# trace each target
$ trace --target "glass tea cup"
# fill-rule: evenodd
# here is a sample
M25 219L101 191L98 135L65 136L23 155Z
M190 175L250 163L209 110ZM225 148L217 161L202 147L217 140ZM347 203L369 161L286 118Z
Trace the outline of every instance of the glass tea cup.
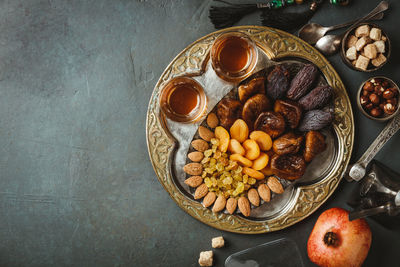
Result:
M192 78L183 76L171 79L163 88L160 95L160 103L161 111L170 119L174 121L185 123L196 121L203 113L205 111L207 99L203 87L195 80Z
M246 34L239 32L229 32L219 35L214 42L210 52L211 63L214 70L219 77L224 80L230 82L237 82L246 78L252 73L257 63L258 54L256 45Z

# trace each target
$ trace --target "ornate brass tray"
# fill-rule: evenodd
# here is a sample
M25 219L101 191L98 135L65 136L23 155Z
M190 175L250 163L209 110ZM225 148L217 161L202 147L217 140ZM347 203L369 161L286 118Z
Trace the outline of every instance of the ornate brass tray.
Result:
M212 33L198 40L184 49L169 65L161 76L155 87L149 103L146 124L146 131L148 150L153 167L159 180L171 197L178 205L193 217L213 227L227 231L248 234L264 233L283 229L300 221L308 216L324 203L335 190L343 176L349 161L353 145L354 131L353 115L349 99L344 86L335 70L323 56L311 46L291 34L271 28L258 26L239 26ZM193 199L191 192L183 182L185 176L181 170L186 161L186 156L189 145L198 127L206 116L214 107L220 99L237 86L217 78L210 65L209 58L209 51L215 38L220 34L232 30L244 32L252 38L258 46L260 56L255 72L281 62L311 62L319 68L325 81L333 87L335 92L334 105L335 118L332 129L325 132L328 142L328 148L316 163L312 163L308 168L304 177L293 183L285 185L289 189L266 208L257 208L248 219L238 214L214 213L209 209L203 207L201 203ZM191 76L203 85L208 98L207 109L202 118L195 123L189 124L176 123L167 119L160 113L159 98L160 91L171 78L183 75Z

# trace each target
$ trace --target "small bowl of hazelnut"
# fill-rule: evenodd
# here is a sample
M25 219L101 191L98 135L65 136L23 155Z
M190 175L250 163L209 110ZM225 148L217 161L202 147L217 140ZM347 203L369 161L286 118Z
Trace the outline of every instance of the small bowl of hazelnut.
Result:
M390 57L391 49L390 41L387 35L380 27L375 24L369 23L364 23L350 28L345 34L341 46L341 55L344 62L351 68L358 71L367 72L372 72L384 66Z
M400 90L399 88L392 80L385 77L380 76L378 77L374 77L364 82L360 87L358 94L358 100L357 102L360 109L364 115L371 119L379 121L385 121L390 119L394 117L400 111L398 102Z

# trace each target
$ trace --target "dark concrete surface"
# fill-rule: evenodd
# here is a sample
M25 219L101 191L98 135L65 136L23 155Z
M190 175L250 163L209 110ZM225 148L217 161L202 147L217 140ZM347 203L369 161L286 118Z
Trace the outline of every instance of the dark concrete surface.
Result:
M149 160L145 139L145 117L148 101L158 78L169 62L186 46L200 37L214 30L207 17L211 1L121 0L64 1L60 0L1 0L0 6L0 266L197 266L199 251L210 249L210 238L222 234L228 243L226 247L215 251L216 266L222 266L226 257L234 252L283 237L292 238L298 245L306 266L313 266L306 256L306 242L315 220L322 211L333 206L346 207L345 201L354 185L343 181L336 192L322 208L305 220L283 231L255 236L226 233L207 226L189 216L173 202L158 181ZM362 116L355 106L355 95L360 83L371 75L348 70L338 55L330 59L345 83L352 101L355 113L356 135L353 156L358 158L382 128L383 124L373 122ZM399 266L400 229L389 230L369 219L373 234L373 244L365 266ZM390 36L394 48L390 63L374 74L383 74L400 83L399 55L400 39L399 30L400 4L394 0L385 20L380 23ZM372 0L354 0L353 7L333 7L326 3L312 20L327 25L342 22L366 13L379 2ZM398 133L377 157L394 169L400 172L400 137ZM259 17L255 15L245 18L240 24L260 24Z

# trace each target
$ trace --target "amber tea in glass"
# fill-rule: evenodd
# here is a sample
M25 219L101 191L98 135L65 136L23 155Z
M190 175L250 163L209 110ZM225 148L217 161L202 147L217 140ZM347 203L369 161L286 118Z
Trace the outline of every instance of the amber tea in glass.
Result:
M206 105L206 97L202 86L194 79L187 77L177 77L169 81L162 90L160 97L160 106L163 113L172 120L179 122L189 122L194 121L201 116L205 109Z
M252 40L245 34L238 32L229 32L219 36L214 42L210 54L212 66L217 75L222 79L231 82L239 81L249 76L256 66L258 54L256 46Z

